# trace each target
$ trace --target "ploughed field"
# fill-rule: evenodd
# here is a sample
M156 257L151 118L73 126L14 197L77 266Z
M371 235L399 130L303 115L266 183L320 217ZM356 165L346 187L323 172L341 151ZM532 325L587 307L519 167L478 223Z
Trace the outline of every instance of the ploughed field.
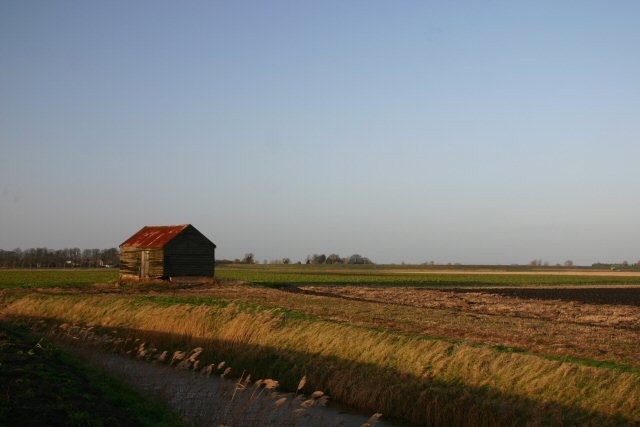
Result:
M336 400L369 413L380 411L387 417L427 425L630 425L640 420L640 277L631 273L581 270L535 271L468 270L438 271L415 268L324 266L227 266L218 268L216 284L154 284L118 286L115 271L0 271L1 316L14 320L85 325L136 337L159 348L203 347L202 357L223 360L232 367L231 376L249 372L256 378L277 378L285 390L295 390L301 377L307 375L307 392L320 389Z
M522 299L539 300L554 300L571 301L594 304L627 305L636 307L640 306L640 287L617 287L613 286L601 287L550 287L528 288L506 288L484 289L481 292L509 297L514 297ZM477 292L477 290L469 289L455 289L454 292Z

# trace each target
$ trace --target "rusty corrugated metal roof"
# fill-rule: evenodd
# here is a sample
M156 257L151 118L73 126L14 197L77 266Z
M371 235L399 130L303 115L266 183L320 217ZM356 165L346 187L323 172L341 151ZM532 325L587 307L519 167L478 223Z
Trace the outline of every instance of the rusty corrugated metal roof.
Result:
M182 224L184 225L164 226L145 226L119 246L130 247L143 248L147 249L162 248L171 240L190 225L188 224Z

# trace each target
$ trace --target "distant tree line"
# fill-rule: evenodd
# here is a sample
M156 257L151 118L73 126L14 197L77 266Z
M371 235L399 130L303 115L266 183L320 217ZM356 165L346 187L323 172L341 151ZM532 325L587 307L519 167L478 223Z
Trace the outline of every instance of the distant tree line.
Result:
M0 268L82 268L115 267L119 265L119 252L117 248L101 249L90 249L70 248L60 249L36 248L23 249L17 248L10 251L0 250Z
M622 270L636 270L640 269L640 261L638 261L634 264L627 261L623 261L619 263L606 263L598 262L592 264L592 267L601 269Z
M359 264L374 264L369 258L356 254L346 257L342 257L336 253L328 255L320 254L307 255L304 264L350 264L354 265ZM254 253L246 253L242 259L238 258L233 260L225 259L217 259L215 264L256 264L260 262L255 259ZM265 260L262 262L265 264L293 264L290 258L286 257L281 259ZM302 264L301 260L294 263L297 264Z
M324 254L315 254L306 256L305 264L374 264L369 258L356 254L346 257L342 257L339 255L334 253L327 256Z
M228 259L217 259L216 258L215 263L219 265L224 264L256 264L255 257L253 253L246 253L242 259L238 258L232 260Z
M640 260L634 264L627 261L623 261L619 263L607 263L597 262L592 264L592 268L605 269L614 269L612 270L621 269L637 269L640 265ZM534 259L527 265L534 267L541 267L539 266L548 267L552 265L547 261L543 261L538 259ZM574 267L575 265L572 260L568 260L561 264L559 263L554 264L557 267L563 266L566 267Z
M538 266L539 267L541 266L548 267L551 265L549 261L543 261L539 259L535 259L531 261L530 261L528 265L534 267ZM574 264L572 260L566 260L563 264L557 263L554 265L557 267L563 266L567 267L571 267L575 265Z

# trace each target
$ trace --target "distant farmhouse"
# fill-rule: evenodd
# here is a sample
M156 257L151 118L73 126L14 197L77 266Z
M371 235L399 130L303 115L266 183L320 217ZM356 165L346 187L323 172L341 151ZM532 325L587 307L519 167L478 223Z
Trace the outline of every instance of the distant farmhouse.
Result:
M214 274L216 245L190 224L173 226L145 226L126 241L120 245L120 278L125 280L170 279L176 277L192 277L196 276L212 278Z

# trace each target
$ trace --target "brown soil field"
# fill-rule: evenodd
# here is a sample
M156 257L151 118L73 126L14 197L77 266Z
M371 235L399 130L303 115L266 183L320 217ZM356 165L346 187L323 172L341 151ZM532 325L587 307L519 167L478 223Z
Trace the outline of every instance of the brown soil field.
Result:
M298 288L305 293L333 297L425 308L450 309L483 314L558 321L595 326L607 326L640 331L640 288L590 288L586 289L544 288L520 288L432 290L418 287L389 288L342 286L307 286ZM625 300L626 304L606 304L605 302ZM580 297L584 301L575 301Z
M478 292L488 294L492 294L523 299L536 300L552 300L573 301L590 304L627 305L629 306L640 307L640 287L629 286L621 287L592 287L587 286L579 288L573 287L563 287L547 288L543 287L535 288L492 288L474 289L464 288L452 289L451 292L464 293L474 293Z

